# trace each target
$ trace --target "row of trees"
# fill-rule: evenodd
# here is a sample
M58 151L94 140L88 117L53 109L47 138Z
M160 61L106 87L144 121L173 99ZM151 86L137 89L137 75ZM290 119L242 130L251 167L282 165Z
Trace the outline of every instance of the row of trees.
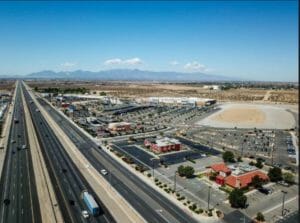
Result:
M293 174L288 172L284 173L282 173L282 170L280 168L276 167L272 168L270 168L268 174L268 178L269 176L270 181L275 182L282 181L283 179L286 183L293 184L295 182L295 178Z
M55 88L51 87L47 88L43 88L39 89L40 88L36 87L33 89L36 91L50 93L57 94L62 93L60 94L73 93L83 94L89 92L89 90L83 87L81 89L80 87L76 88L64 88L66 89L59 88Z

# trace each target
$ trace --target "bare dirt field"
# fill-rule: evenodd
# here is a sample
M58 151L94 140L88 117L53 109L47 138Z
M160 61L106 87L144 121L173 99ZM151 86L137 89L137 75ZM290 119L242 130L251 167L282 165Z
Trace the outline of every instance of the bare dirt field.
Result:
M266 114L259 109L255 108L242 108L238 106L225 110L212 118L212 120L222 122L233 123L231 122L238 123L244 123L251 124L255 125L264 123L266 119Z
M274 129L287 129L294 128L296 124L293 114L286 110L290 108L290 107L262 104L245 104L230 103L220 105L221 110L206 118L202 120L196 124L200 125L223 128L233 128L235 127L240 128L251 128Z
M83 87L89 90L91 94L98 94L101 92L105 92L109 95L124 98L149 97L161 96L172 97L189 97L210 98L222 102L227 102L231 101L238 102L258 102L262 101L265 103L283 103L298 104L298 96L299 94L298 89L282 90L273 90L250 88L252 89L243 88L224 90L214 90L204 89L202 84L163 83L123 82L95 82L73 81L33 81L28 83L32 87L46 88L49 87L66 88Z

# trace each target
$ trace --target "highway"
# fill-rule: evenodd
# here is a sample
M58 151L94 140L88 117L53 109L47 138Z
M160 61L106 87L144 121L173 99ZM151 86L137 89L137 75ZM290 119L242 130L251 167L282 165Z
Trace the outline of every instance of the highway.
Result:
M41 222L41 218L36 188L30 151L30 147L28 145L28 139L24 114L23 104L21 96L21 87L18 81L16 87L17 87L16 96L14 103L13 117L17 119L19 123L15 123L13 118L9 136L9 138L6 156L5 158L3 172L0 183L0 196L1 200L0 207L0 223L17 222L34 222L39 223ZM25 149L21 148L24 144L28 147Z
M36 106L31 100L31 98L24 86L23 88L25 99L29 108L31 115L42 150L52 183L54 186L55 192L58 199L58 204L62 211L64 222L100 222L113 223L115 221L111 215L99 199L92 190L70 158L67 154L62 145L39 111L38 111ZM82 190L88 190L94 197L101 208L101 214L96 217L91 216L87 219L81 215L82 210L88 210L81 196Z
M38 100L47 111L74 143L81 152L98 171L102 169L108 170L109 174L107 177L111 184L148 222L154 223L171 222L173 223L186 222L192 223L197 221L193 218L190 215L167 199L154 189L146 184L139 178L135 174L131 173L104 151L100 148L88 137L58 112L41 99L39 97Z

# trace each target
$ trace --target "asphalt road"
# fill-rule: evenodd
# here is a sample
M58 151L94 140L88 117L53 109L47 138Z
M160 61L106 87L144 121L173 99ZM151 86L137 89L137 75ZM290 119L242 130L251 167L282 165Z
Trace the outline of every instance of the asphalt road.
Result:
M42 152L46 162L52 183L53 183L56 195L58 198L58 204L61 208L63 217L65 222L103 222L110 223L115 221L110 214L102 204L83 177L68 155L52 130L40 112L36 110L37 108L35 104L30 102L31 98L26 89L24 87L25 99L28 105L42 150ZM90 216L90 218L86 219L81 214L82 210L88 210L81 196L82 190L88 190L94 197L101 208L101 214L96 217Z
M0 196L1 200L0 207L0 222L6 223L7 222L41 222L41 218L36 188L31 157L30 152L30 148L27 146L27 149L22 149L22 145L27 145L28 145L28 141L26 129L26 125L24 115L23 104L21 96L21 90L19 82L17 85L15 104L13 113L13 117L18 119L19 123L15 123L13 119L10 131L8 146L3 172L0 185ZM14 144L11 140L15 140Z
M39 101L70 138L83 154L97 170L106 169L110 173L107 177L113 187L137 210L148 222L155 223L170 222L174 223L181 222L187 222L192 223L197 221L192 218L189 213L186 212L171 202L151 187L146 184L134 174L125 169L125 168L101 149L88 137L72 124L64 117L41 99L38 99Z

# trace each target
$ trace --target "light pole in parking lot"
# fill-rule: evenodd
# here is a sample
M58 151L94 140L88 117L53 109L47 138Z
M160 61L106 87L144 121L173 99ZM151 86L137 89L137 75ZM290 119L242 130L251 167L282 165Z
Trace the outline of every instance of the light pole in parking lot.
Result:
M282 190L281 192L283 193L282 207L282 218L284 215L284 206L285 200L285 196L287 193L287 192Z
M155 160L159 160L159 159L154 157L154 158L149 159L152 161L152 171L153 181L154 179L154 162Z
M174 176L174 190L176 193L176 179L177 171L176 169Z
M208 189L208 210L209 212L210 199L210 194L211 186L209 186Z

